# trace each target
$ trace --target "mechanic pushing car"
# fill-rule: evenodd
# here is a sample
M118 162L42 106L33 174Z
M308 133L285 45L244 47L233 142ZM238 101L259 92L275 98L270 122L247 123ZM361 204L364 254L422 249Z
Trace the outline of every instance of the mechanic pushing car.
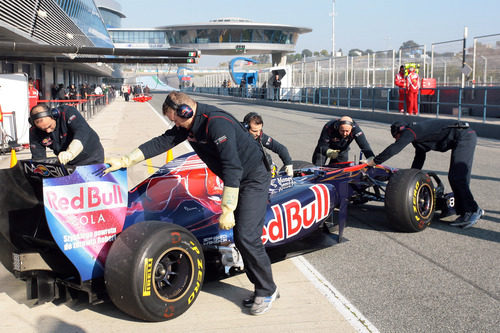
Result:
M431 119L409 124L398 121L391 124L391 134L397 140L372 160L367 162L368 166L372 166L383 163L399 152L411 142L415 148L415 156L411 168L422 169L424 164L427 152L431 150L443 152L451 150L451 158L448 177L455 199L455 210L459 217L450 225L468 228L477 223L484 214L484 212L475 201L469 187L474 153L477 140L476 132L470 128L468 123L454 120L440 119Z
M253 112L251 112L244 116L243 123L244 126L259 144L277 154L278 154L284 165L286 174L291 177L293 176L293 168L292 159L286 147L280 143L264 133L262 129L264 123L262 118L260 114ZM266 153L266 156L270 165L272 165L272 160L270 155Z
M234 227L234 235L235 243L242 256L247 276L254 285L254 294L243 301L243 305L250 308L250 314L260 315L270 310L273 302L279 295L278 289L273 280L271 263L261 240L265 218L270 182L269 166L262 148L233 116L217 107L196 102L184 93L171 92L165 100L162 107L164 115L175 123L175 127L141 145L130 153L120 158L115 158L105 161L111 165L104 173L131 166L145 159L161 154L187 139L194 150L212 171L223 180L224 185L221 203L222 213L219 218L220 229L228 230Z
M324 166L327 158L330 158L330 165L335 163L348 161L348 156L349 146L354 139L367 159L371 159L374 155L366 138L366 137L361 129L351 117L347 116L344 116L339 119L329 121L323 128L312 158L312 163L319 166Z
M31 109L29 121L31 125L29 138L30 142L30 147L33 161L46 159L46 148L51 148L56 155L61 164L66 164L75 166L80 165L90 165L104 162L104 150L98 135L89 125L77 109L71 106L62 105L52 109L47 105L42 103L35 106Z

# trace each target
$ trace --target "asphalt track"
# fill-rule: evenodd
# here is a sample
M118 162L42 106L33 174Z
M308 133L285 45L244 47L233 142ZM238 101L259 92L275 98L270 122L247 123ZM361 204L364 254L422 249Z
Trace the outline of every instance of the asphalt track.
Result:
M498 140L479 138L476 150L471 187L477 201L487 213L475 227L464 231L437 220L425 231L411 234L395 232L385 219L383 204L370 204L349 208L348 228L345 232L346 242L330 248L305 255L305 259L373 325L372 331L395 332L500 332L500 205L499 192L500 174L498 170L500 147ZM115 331L132 332L165 328L170 331L204 331L217 332L245 331L234 318L224 317L234 309L244 288L249 288L245 276L204 286L204 290L217 301L215 306L201 297L190 310L178 319L192 321L192 328L182 330L177 321L162 326L132 321L109 304L92 307L81 304L66 306L53 305L43 308L45 312L23 308L21 315L12 314L12 309L22 306L21 300L24 294L23 284L2 274L0 291L7 294L0 303L1 313L9 313L9 318L2 317L2 331L58 332ZM287 146L294 160L309 160L322 126L334 116L267 106L258 106L251 103L197 96L198 100L215 104L232 113L240 120L249 111L259 112L264 118L264 131ZM313 290L289 290L289 296L297 297L289 311L288 325L274 316L273 310L261 319L249 318L248 322L252 321L252 330L280 332L305 331L345 332L347 328L340 323L320 326L330 318L323 310L327 308L319 298L312 300ZM376 154L392 142L387 124L358 120ZM438 173L447 186L448 153L430 152L424 168ZM413 147L408 147L389 161L387 165L403 168L410 166L413 155ZM284 288L287 284L287 261L273 266L276 277ZM131 132L130 140L122 144L116 152L127 152L136 146ZM296 318L306 317L310 308L317 310L316 321L300 321ZM158 111L164 98L156 94L150 104ZM232 302L218 301L216 297L227 297L221 290L229 287ZM197 325L201 315L210 320L210 325ZM352 158L356 159L360 151L353 143ZM89 325L75 326L70 322L78 322L77 317ZM26 322L26 315L33 316L33 322ZM137 128L144 126L138 121ZM273 159L280 164L278 156Z
M487 213L475 227L466 230L450 226L445 222L437 220L427 229L419 233L402 233L394 231L385 219L383 204L369 204L350 208L345 243L303 256L340 292L381 332L500 332L500 171L500 146L498 140L479 138L475 153L472 175L471 188L476 200ZM213 103L233 113L240 120L247 112L259 112L264 118L264 132L287 146L294 160L310 160L322 126L334 116L264 106L260 106L228 100L219 100L198 95L198 100ZM359 124L364 131L375 153L379 153L393 141L387 124L358 120ZM429 152L423 169L437 172L446 185L447 191L451 191L447 179L450 153ZM385 163L390 166L401 168L410 168L414 153L413 146L408 146L399 154ZM350 159L358 159L359 150L354 142ZM280 163L279 158L275 155L273 161Z

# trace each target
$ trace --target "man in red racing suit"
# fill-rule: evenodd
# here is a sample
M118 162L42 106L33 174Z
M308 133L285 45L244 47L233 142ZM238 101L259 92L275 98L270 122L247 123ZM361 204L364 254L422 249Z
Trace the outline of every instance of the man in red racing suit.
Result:
M397 73L395 77L394 83L398 88L399 86L399 103L398 105L400 114L405 112L405 107L406 89L405 91L406 86L405 69L403 65L401 65L400 68L399 72Z
M419 82L419 75L415 71L415 67L409 67L409 73L406 79L406 90L408 102L408 110L407 110L410 115L418 115L418 94L420 85Z

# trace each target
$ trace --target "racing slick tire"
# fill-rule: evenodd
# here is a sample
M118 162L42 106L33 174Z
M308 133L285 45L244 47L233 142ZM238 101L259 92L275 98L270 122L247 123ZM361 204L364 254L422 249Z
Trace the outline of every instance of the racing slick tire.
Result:
M112 302L121 310L131 316L146 321L163 321L175 318L182 314L194 303L201 289L205 273L205 263L202 248L198 241L193 234L183 227L165 222L155 221L145 221L131 226L123 231L111 246L105 264L105 283L108 294Z
M435 212L436 202L434 185L430 176L418 169L400 169L390 177L386 188L385 199L385 210L389 221L396 229L406 232L416 232L424 230L431 222Z

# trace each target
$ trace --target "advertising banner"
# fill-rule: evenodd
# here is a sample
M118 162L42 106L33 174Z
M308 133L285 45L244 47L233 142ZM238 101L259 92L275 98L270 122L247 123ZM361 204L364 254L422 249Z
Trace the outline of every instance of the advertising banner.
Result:
M120 170L101 177L97 174L99 169L103 168L105 164L99 164L79 167L69 176L43 179L43 192L45 212L50 231L58 246L77 268L83 281L102 276L105 259L112 243L116 239L116 235L122 231L127 209L128 192L126 171Z

